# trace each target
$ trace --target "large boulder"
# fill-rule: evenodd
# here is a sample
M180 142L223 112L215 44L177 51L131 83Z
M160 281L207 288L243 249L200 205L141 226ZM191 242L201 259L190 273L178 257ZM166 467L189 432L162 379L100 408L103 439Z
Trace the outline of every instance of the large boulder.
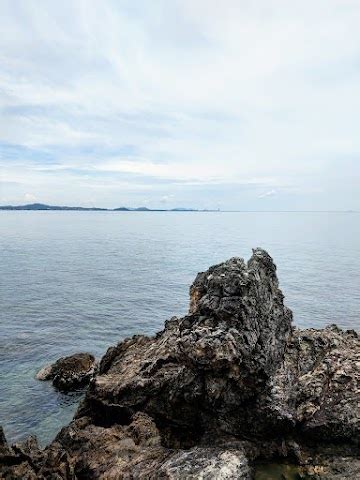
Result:
M101 361L99 373L90 386L85 404L79 414L91 415L95 422L103 425L128 419L137 411L143 411L153 417L162 431L164 442L170 446L192 446L205 431L212 429L234 434L244 433L248 411L282 361L291 330L292 313L283 303L283 296L278 286L275 266L270 256L263 250L257 249L247 264L241 258L234 258L198 275L190 290L191 298L189 315L181 319L175 318L165 323L165 329L153 338L135 336L110 349Z
M63 391L68 391L75 390L88 384L94 374L95 368L95 357L89 353L77 353L70 356L60 358L53 364L45 366L37 373L36 378L42 381L52 380L54 386Z

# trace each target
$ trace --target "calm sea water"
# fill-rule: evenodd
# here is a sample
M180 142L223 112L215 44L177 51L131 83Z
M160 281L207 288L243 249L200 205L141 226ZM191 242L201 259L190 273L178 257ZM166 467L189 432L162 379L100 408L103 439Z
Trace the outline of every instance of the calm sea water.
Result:
M36 381L33 376L45 364L65 355L80 351L89 351L100 357L107 348L127 336L139 333L151 334L162 328L164 320L175 314L182 315L188 308L188 289L197 272L232 256L250 257L252 247L260 246L267 249L277 263L280 282L288 304L294 311L295 323L301 327L321 327L334 322L345 328L360 328L360 213L233 213L47 212L0 212L0 423L11 441L22 439L29 434L36 434L43 445L50 441L59 429L70 420L75 410L79 395L64 395L56 392L50 384Z

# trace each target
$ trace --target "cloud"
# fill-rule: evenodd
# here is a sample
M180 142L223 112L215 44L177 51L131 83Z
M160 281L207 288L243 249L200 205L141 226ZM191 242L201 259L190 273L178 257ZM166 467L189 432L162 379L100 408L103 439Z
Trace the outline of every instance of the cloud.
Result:
M283 200L288 208L306 208L310 201L315 208L360 208L360 139L356 128L360 121L359 40L358 22L360 6L356 0L285 1L277 0L252 2L233 0L220 3L213 0L137 1L83 1L45 2L36 10L29 1L5 1L1 4L0 73L0 157L1 181L17 183L1 187L14 202L22 201L25 191L36 191L39 201L59 203L84 203L95 197L102 206L117 206L120 199L125 205L145 201L156 203L177 183L179 189L169 203L177 201L183 206L216 207L221 201L230 206L253 208L260 197L264 205L268 199L281 210ZM266 194L273 191L283 195Z
M24 197L25 201L30 202L34 202L36 200L36 196L30 193L25 193Z
M165 204L166 204L173 200L175 196L172 194L167 194L169 195L165 195L161 197L160 202L160 203Z
M276 195L277 195L277 191L273 189L271 190L270 190L266 192L259 195L258 194L258 198L263 198L272 197Z

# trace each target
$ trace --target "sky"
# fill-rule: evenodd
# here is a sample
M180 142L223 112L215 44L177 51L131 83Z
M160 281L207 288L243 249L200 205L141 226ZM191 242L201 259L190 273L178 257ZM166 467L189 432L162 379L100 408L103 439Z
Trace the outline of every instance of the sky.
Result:
M140 206L168 208L181 207L251 210L360 210L360 2L355 0L129 0L0 1L0 204L40 203L107 207Z

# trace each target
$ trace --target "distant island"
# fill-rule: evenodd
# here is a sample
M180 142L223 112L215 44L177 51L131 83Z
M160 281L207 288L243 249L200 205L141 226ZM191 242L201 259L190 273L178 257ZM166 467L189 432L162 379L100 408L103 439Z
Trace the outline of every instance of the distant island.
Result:
M182 212L215 211L213 210L201 210L189 208L158 209L153 209L145 207L129 208L131 207L122 207L111 209L95 207L83 207L77 206L73 207L65 206L55 206L39 203L32 203L34 204L29 204L17 206L10 205L0 206L0 210L12 210L49 211L113 211L153 212L165 212L169 211L174 212Z
M237 209L206 209L184 208L174 208L170 209L160 208L136 207L137 208L128 207L108 208L92 207L70 206L56 206L39 203L32 203L34 204L18 205L17 206L11 205L0 205L0 210L7 211L93 211L124 212L204 212L253 213L335 213L359 214L360 210L252 210L246 209L241 210Z

